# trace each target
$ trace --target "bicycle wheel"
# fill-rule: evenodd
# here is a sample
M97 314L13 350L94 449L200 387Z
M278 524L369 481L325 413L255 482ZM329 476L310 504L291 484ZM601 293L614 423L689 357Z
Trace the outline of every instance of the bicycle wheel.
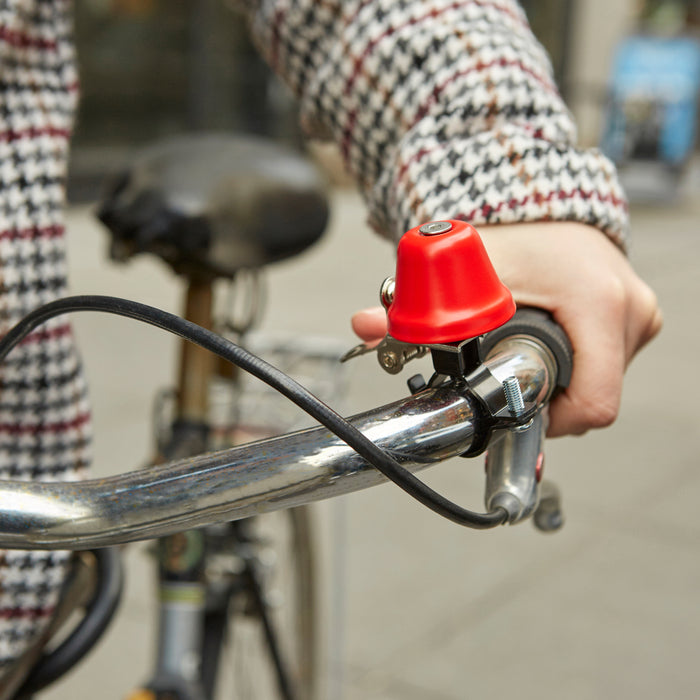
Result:
M237 700L312 700L317 696L319 671L317 634L318 598L313 531L310 508L296 508L229 524L222 543L206 556L213 574L209 576L212 598L216 601L207 617L202 673L207 697L233 698ZM210 384L209 404L212 448L220 448L304 427L307 419L292 404L247 375L229 377L224 373ZM247 339L247 346L309 387L322 398L345 396L346 374L336 361L341 353L337 344L317 338L309 342L296 338L274 339L261 336ZM246 570L246 564L252 564L254 571ZM218 536L211 532L211 542Z
M256 517L230 524L225 531L210 533L213 552L209 555L208 575L211 598L205 628L203 651L203 682L209 697L242 700L281 699L314 700L317 678L316 601L313 540L309 508L297 508Z

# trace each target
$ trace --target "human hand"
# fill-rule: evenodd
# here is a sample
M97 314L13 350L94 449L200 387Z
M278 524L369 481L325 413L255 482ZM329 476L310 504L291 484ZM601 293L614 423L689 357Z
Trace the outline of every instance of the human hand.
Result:
M573 222L546 222L480 227L479 232L496 271L520 305L542 308L550 311L569 336L574 350L574 364L570 386L551 403L548 435L581 434L592 428L609 426L616 418L619 410L624 371L634 355L660 331L662 318L654 293L636 274L625 256L596 228ZM375 342L386 334L386 314L380 307L359 312L352 319L353 330L366 342Z

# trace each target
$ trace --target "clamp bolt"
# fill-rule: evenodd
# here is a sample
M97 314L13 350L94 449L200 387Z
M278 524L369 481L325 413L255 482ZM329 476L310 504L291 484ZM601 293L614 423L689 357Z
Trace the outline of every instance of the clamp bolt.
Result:
M508 407L512 415L517 418L524 413L525 407L519 383L516 377L510 376L503 381L503 386Z
M442 234L452 230L453 224L449 221L434 221L422 225L419 229L420 234L429 236Z
M383 367L387 370L393 370L399 367L399 359L397 355L393 351L389 351L380 355L380 362Z

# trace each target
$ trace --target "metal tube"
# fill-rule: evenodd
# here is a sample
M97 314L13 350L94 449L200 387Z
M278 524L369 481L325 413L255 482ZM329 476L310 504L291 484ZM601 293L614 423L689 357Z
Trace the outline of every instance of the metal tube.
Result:
M0 481L0 547L31 549L87 549L158 537L178 531L312 502L362 489L386 481L383 476L325 428L316 428L114 477L67 483L48 483ZM475 407L473 401L449 383L350 419L359 429L413 472L469 450L474 432ZM516 343L509 341L508 355L493 353L492 371L498 376L516 375L520 379L525 400L543 402L549 394L551 371L539 345L527 341Z
M181 342L178 389L177 396L177 418L202 423L207 421L209 380L212 374L216 358L212 353L200 346L183 339ZM187 284L184 317L189 320L207 329L212 329L213 286L211 280L199 281L192 280Z

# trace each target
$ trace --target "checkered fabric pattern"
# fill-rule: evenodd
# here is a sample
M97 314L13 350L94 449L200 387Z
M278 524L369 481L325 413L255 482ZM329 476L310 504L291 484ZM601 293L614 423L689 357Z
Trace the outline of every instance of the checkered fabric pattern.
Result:
M66 259L62 213L68 144L77 94L77 81L71 37L70 2L63 0L0 0L0 331L4 332L34 307L66 294ZM41 327L12 352L0 368L0 477L16 479L76 480L89 462L90 420L84 383L69 324L60 318ZM0 672L20 654L51 618L65 574L69 553L0 551Z
M575 125L554 84L549 59L531 33L522 9L514 0L243 0L257 44L273 68L283 76L301 100L304 124L312 135L331 137L339 144L348 169L355 176L368 203L372 225L382 233L397 239L404 231L428 219L457 218L478 225L528 221L573 220L598 227L622 246L627 232L627 205L612 165L598 150L577 149Z

